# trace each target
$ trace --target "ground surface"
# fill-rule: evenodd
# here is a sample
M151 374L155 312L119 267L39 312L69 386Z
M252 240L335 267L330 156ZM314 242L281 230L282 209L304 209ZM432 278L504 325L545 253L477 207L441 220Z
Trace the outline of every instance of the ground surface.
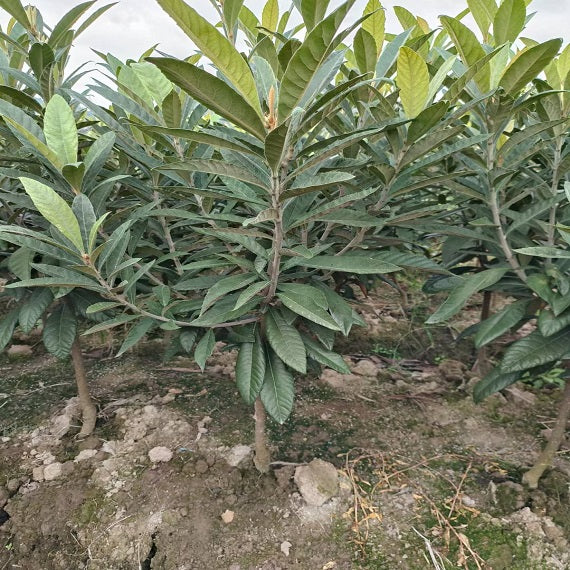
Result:
M455 342L454 328L424 328L423 322L430 308L420 294L412 295L413 310L403 310L397 298L380 291L358 307L370 325L337 345L352 366L353 374L346 377L327 371L297 381L298 398L293 416L282 426L269 425L275 463L270 477L258 475L244 446L252 443L252 412L239 401L232 377L233 354L216 352L206 375L199 374L190 359L160 360L164 345L152 339L126 357L104 359L97 351L102 339L91 339L86 348L88 373L100 414L94 437L78 443L71 365L49 357L38 344L31 355L0 357L0 505L7 501L0 513L0 570L100 569L105 570L283 570L294 567L307 570L468 568L509 569L568 569L570 460L565 446L539 490L530 493L519 486L521 474L535 456L556 413L559 390L548 386L539 390L524 386L475 406L471 399L473 352L469 341ZM321 507L306 506L293 480L296 466L316 458L333 463L340 470L341 494ZM33 346L37 337L22 337L16 342Z

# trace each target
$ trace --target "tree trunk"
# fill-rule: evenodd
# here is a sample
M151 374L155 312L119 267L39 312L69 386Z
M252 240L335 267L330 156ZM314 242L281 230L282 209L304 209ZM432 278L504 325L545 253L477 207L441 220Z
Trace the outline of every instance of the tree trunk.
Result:
M260 398L258 397L255 402L255 452L254 463L257 469L262 473L268 473L270 464L270 454L266 432L266 412L263 404Z
M482 377L486 376L490 371L492 367L489 362L487 346L484 346L478 349L475 363L472 368L472 371ZM480 321L483 322L491 316L491 311L493 295L492 291L484 291L481 312Z
M71 349L71 355L74 368L75 376L82 417L82 427L78 437L85 438L92 434L95 427L97 416L97 409L91 398L86 376L79 338L76 336Z
M565 433L566 427L570 413L570 381L567 381L564 390L556 422L551 434L548 442L533 467L523 475L522 480L530 489L536 489L538 485L539 480L547 468L551 466L556 453L562 443Z

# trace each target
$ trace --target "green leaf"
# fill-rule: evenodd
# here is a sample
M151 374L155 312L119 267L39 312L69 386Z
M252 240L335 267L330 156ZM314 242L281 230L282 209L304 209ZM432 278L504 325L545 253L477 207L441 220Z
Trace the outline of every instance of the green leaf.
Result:
M303 374L306 374L306 351L300 334L294 326L288 323L277 309L270 308L265 317L265 321L267 338L271 347L283 362L293 369Z
M78 221L69 205L56 192L46 185L30 178L21 177L20 179L26 192L32 200L35 206L45 219L58 229L65 237L71 241L80 252L84 251L81 232Z
M521 375L519 372L505 373L502 372L499 366L497 366L479 382L475 386L473 390L473 397L475 402L479 403L484 399L489 396L504 389L517 381Z
M284 423L289 416L292 410L294 401L294 386L293 377L279 358L273 351L269 350L265 368L264 382L260 393L260 397L264 406L271 417L280 424Z
M324 299L326 307L326 299L321 291L314 288L299 284L284 284L280 286L277 296L287 308L309 320L332 330L342 330L336 322L323 307L322 300L315 296L317 293Z
M334 171L308 175L298 176L295 180L294 184L280 196L280 201L282 202L290 198L308 193L317 191L349 181L353 179L355 175L344 172Z
M229 81L242 96L258 117L258 121L262 121L262 113L253 75L245 60L229 40L195 10L181 0L157 0L158 4L169 14L183 31L198 47L202 52Z
M107 330L126 323L141 317L138 315L123 314L98 324L90 328L81 334L84 336L96 333Z
M239 180L253 184L267 191L268 191L268 184L260 180L249 171L244 168L230 164L222 160L196 159L192 159L182 162L168 163L158 168L158 170L191 171L195 171L226 176Z
M78 137L76 124L73 112L63 97L55 93L51 98L46 107L44 118L44 133L48 147L57 155L60 162L64 165L77 162L78 142Z
M241 289L250 284L257 279L257 275L247 274L240 274L227 277L221 279L209 289L204 299L200 313L201 316L215 301L231 292Z
M398 58L400 48L405 44L412 33L413 29L409 29L396 36L383 50L377 62L375 73L375 77L379 79L386 76Z
M87 315L114 308L121 306L121 303L115 302L98 302L90 305L86 310Z
M507 42L513 43L518 37L524 26L526 18L526 7L525 0L503 0L495 15L493 22L493 33L495 41L495 45L500 45Z
M48 40L48 44L53 48L66 47L65 45L61 45L65 40L71 28L75 23L96 1L90 0L92 1L85 2L75 6L64 15L54 27L52 32Z
M318 23L322 21L325 16L329 4L329 0L301 0L300 5L300 11L308 32L311 31Z
M202 337L196 346L194 354L194 359L203 372L204 371L207 359L210 357L213 352L215 345L215 337L213 332L210 328Z
M459 311L473 294L494 284L502 278L508 269L503 268L485 270L474 274L469 277L464 279L460 286L454 289L451 293L448 298L426 322L430 324L440 323L448 319Z
M269 285L269 281L263 281L258 283L254 283L247 287L239 296L233 309L238 309L241 307Z
M486 53L479 40L471 30L457 19L446 16L441 16L440 20L457 48L465 65L469 67L473 66L478 61L485 57ZM484 92L489 91L490 79L490 71L488 67L485 67L476 75L475 79L480 89Z
M354 38L353 47L355 58L359 69L361 73L374 72L378 55L377 47L373 36L363 28L360 28L357 32Z
M487 38L490 26L494 19L495 14L497 10L497 7L494 0L467 0L468 7L484 38Z
M84 185L87 190L91 189L95 184L97 175L101 172L114 146L116 135L112 132L106 132L97 138L90 147L85 156L84 163L86 167L83 182Z
M53 301L54 297L50 289L35 289L25 304L21 307L19 317L19 326L25 334L29 334L36 324L41 315L43 314Z
M0 323L0 350L3 350L5 348L12 338L13 332L18 321L20 310L19 306L4 316Z
M397 271L401 269L399 266L368 256L360 254L349 254L347 253L339 256L329 255L316 256L310 259L301 261L300 264L306 267L357 274L366 274L387 273Z
M405 113L408 118L416 118L424 109L428 99L429 83L429 73L426 63L421 56L409 48L404 46L400 50L397 65L397 75L396 82L400 90L400 96Z
M19 0L0 0L0 7L10 14L11 16L27 30L31 27L28 19L27 14L23 6Z
M31 279L31 264L35 255L35 252L25 247L21 247L9 255L8 260L8 270L21 280Z
M32 69L38 80L40 80L45 72L52 66L55 60L55 56L53 51L48 44L38 42L33 44L29 52L29 58L30 66Z
M133 63L128 66L121 67L118 77L119 82L124 85L133 92L152 108L156 104L160 106L163 102L165 98L173 89L173 85L155 65L147 61L140 63Z
M267 0L262 12L262 26L267 29L272 31L276 31L278 26L279 18L279 7L278 0Z
M333 351L327 350L305 335L303 335L303 339L308 355L322 365L332 369L342 374L350 374L350 369L341 356Z
M180 345L185 352L189 354L191 351L196 339L198 332L197 330L192 330L186 329L182 330L179 336L179 341Z
M264 382L266 367L266 362L264 348L258 334L256 334L254 343L243 343L240 347L235 369L236 377L236 385L242 397L247 404L253 405L260 392Z
M89 239L91 230L96 221L96 216L90 201L84 194L78 194L74 199L72 205L72 210L78 222L85 250L89 249Z
M570 311L563 313L556 317L551 310L541 310L538 320L538 328L543 336L548 337L558 332L564 328L570 326Z
M148 317L141 319L134 327L132 327L129 331L116 355L118 357L125 353L130 348L140 341L142 338L156 323L155 319Z
M154 64L173 82L198 101L213 111L261 140L265 139L266 133L264 123L254 108L238 93L222 80L190 63L170 58L147 58L147 60Z
M362 28L370 34L374 38L377 49L377 58L380 54L384 43L385 31L386 12L382 7L379 0L368 0L364 10L363 15L371 14L362 24Z
M477 333L474 338L476 347L479 348L489 343L502 335L524 319L529 300L521 300L510 304L500 311L496 313L480 323Z
M299 105L310 86L313 79L336 45L334 38L339 26L350 8L354 4L354 0L348 0L328 16L318 22L306 37L302 45L296 50L288 64L281 81L278 109L278 120L283 123L291 114L294 109ZM314 4L321 3L325 0L308 0Z
M73 343L76 337L77 325L76 319L73 310L67 303L64 302L59 304L53 312L47 318L44 326L42 338L44 345L49 352L58 358L65 358L70 354Z
M515 95L521 90L525 88L529 82L536 78L541 71L555 58L562 44L562 39L553 39L519 52L509 65L500 78L499 85L504 89L507 94Z
M506 373L523 371L547 363L556 361L568 355L570 351L570 329L566 328L551 336L545 337L537 330L526 337L512 344L507 350L501 363L501 372Z
M570 259L570 250L565 250L559 249L555 247L549 246L537 246L535 247L531 247L519 248L514 250L515 252L520 254L544 258L561 258Z

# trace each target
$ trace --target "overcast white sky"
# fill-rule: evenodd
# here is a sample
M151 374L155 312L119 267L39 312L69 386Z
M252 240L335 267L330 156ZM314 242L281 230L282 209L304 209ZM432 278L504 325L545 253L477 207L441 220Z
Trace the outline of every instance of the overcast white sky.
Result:
M143 51L158 43L160 50L179 57L187 56L194 51L192 44L154 0L118 0L118 4L108 11L79 38L74 50L68 73L87 60L97 62L98 58L89 48L111 53L123 61L128 58L137 59ZM539 40L562 37L567 44L570 34L570 0L534 0L527 10L536 13L523 35ZM425 18L435 27L438 23L437 16L441 14L454 15L466 5L465 0L383 0L382 4L387 10L387 31L396 33L402 30L394 15L393 5L404 6L412 12ZM38 7L47 23L52 25L71 8L82 2L75 0L37 0L29 2ZM208 0L185 0L214 23L217 19ZM352 21L361 15L367 0L358 0L346 22ZM264 5L264 0L244 0L247 6L259 15ZM7 14L0 9L0 24L4 30L8 19ZM281 10L290 6L290 0L279 0ZM99 0L94 7L105 5L109 0ZM340 0L332 0L331 6L340 4Z

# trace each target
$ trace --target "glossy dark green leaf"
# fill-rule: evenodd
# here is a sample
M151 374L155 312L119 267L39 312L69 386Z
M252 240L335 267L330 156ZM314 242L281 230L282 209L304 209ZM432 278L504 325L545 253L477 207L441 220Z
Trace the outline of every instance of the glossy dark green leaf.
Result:
M268 350L268 355L266 361L264 380L260 395L263 404L271 418L281 424L288 418L293 408L294 396L294 386L293 377L279 358L272 350Z
M76 318L72 308L64 302L59 304L46 320L43 330L42 338L44 345L50 353L59 358L66 358L70 354L72 346L76 336L77 326Z
M38 320L50 305L53 301L54 297L50 289L39 288L34 290L25 304L21 307L19 317L19 326L25 334L29 334L36 324Z
M511 345L506 352L501 363L501 369L502 373L519 372L547 363L556 361L570 354L570 328L566 328L550 336L544 337L538 330Z
M204 371L207 359L210 357L213 352L215 345L215 337L213 331L209 328L197 344L194 353L194 359L203 372Z
M236 366L236 385L242 397L247 404L253 405L260 392L264 382L266 369L266 361L264 347L259 335L256 335L253 343L244 343L240 345Z

